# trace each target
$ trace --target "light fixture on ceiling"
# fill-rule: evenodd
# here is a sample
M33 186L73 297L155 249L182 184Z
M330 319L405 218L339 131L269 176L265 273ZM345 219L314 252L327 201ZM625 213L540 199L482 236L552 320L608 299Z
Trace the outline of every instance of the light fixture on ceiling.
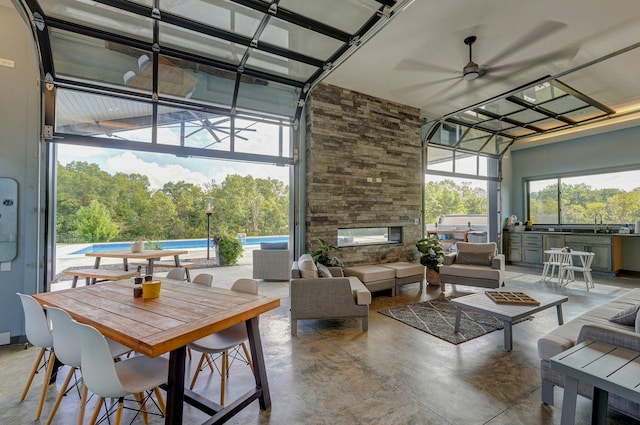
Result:
M478 37L474 36L470 36L464 39L464 43L469 46L469 61L463 69L463 79L469 81L473 80L479 77L481 73L478 65L472 59L472 46Z

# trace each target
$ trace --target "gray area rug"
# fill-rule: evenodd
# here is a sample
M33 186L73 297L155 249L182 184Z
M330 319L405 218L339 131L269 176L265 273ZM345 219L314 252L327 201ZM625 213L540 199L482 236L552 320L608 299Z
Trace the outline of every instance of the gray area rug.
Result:
M489 333L504 327L501 321L485 313L462 310L459 333L454 333L455 317L455 308L451 303L449 298L440 298L434 300L378 311L382 314L456 345ZM530 317L522 320L530 320L534 317Z

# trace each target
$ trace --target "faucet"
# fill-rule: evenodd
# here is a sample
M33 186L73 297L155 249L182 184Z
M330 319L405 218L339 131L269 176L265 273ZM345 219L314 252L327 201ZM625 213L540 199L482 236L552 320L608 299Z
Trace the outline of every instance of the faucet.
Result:
M598 224L603 225L603 217L601 213L600 212L596 212L594 216L594 233L597 233L598 231ZM598 217L600 218L600 222L598 223Z

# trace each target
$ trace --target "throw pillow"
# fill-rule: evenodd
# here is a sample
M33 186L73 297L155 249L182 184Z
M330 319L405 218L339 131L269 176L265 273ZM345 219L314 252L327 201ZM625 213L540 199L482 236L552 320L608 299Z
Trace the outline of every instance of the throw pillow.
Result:
M324 265L320 263L317 263L316 266L317 267L319 276L325 278L329 278L333 277L329 269Z
M459 264L478 265L491 266L492 263L493 255L486 253L460 252L458 252L455 263Z
M638 311L638 314L636 315L635 326L635 331L636 333L640 333L640 308Z
M318 278L318 270L312 258L309 254L303 254L298 261L298 267L300 271L302 278Z
M609 320L615 323L631 326L635 326L636 322L636 317L640 308L640 304L637 304L622 311L611 317Z

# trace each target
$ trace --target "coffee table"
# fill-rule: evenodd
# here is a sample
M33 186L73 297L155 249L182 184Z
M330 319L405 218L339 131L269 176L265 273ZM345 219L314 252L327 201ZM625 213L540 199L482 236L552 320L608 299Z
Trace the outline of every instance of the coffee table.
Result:
M512 326L515 321L525 318L532 314L539 312L552 307L556 306L558 321L559 326L563 324L562 303L568 301L567 296L526 291L527 295L531 296L541 303L537 305L497 304L487 296L484 292L480 292L465 296L451 299L451 303L456 307L456 316L454 332L459 332L460 319L462 310L471 310L486 313L502 321L504 325L504 347L505 351L511 351L513 346L512 337ZM512 291L514 288L504 288L501 290Z

